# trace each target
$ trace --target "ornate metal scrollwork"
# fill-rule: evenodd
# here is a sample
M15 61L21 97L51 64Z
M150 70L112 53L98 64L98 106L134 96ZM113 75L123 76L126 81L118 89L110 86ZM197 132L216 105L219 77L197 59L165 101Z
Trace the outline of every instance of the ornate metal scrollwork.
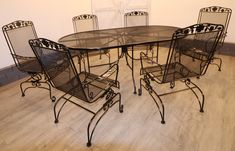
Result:
M88 94L89 98L93 99L94 97L94 93L93 92L89 92Z
M42 76L39 74L31 74L31 79L32 77L31 83L33 87L40 87L41 86L41 82L40 81L42 80Z
M134 11L124 14L127 16L143 16L143 15L147 16L149 14L147 12L141 11Z
M189 86L191 84L191 80L190 79L186 79L185 82L185 84Z
M148 76L146 75L145 74L143 79L145 83L145 86L148 92L151 93L153 92L153 89L151 85L150 86L150 81Z
M48 49L59 50L67 50L67 49L64 45L57 43L54 42L50 40L42 38L41 38L34 40L30 40L30 45L37 47L43 47Z
M233 11L229 8L222 7L218 6L212 6L210 7L203 8L199 11L209 12L222 13L227 12L231 12Z
M3 26L3 30L5 31L14 29L22 27L31 26L33 26L33 22L31 21L26 21L18 20L16 21L11 23L7 25Z
M110 88L107 93L106 98L106 100L112 99L114 94L115 94L113 90Z
M200 33L212 31L218 31L224 28L223 25L208 23L204 23L200 24L196 24L182 29L178 29L174 34L174 37L181 37L181 36L183 37L190 34Z
M84 14L77 16L73 17L73 21L78 20L84 20L97 18L97 16L96 15L88 14Z
M107 93L106 96L106 100L108 100L104 105L103 103L103 107L102 107L104 111L106 111L111 107L113 103L113 99L116 94L115 95L114 91L110 88Z

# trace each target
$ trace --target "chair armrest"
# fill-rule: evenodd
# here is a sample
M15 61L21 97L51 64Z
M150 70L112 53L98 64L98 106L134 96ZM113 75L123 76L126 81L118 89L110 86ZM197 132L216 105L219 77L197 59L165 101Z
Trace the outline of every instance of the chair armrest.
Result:
M117 63L116 63L114 64L108 69L101 74L100 75L96 75L94 79L87 81L85 80L83 83L84 86L91 84L94 82L95 82L99 81L97 82L107 81L109 85L112 82L116 82L113 84L117 85L118 81L117 82L119 67ZM112 79L109 77L113 76L114 78ZM89 72L88 74L90 74ZM111 85L113 85L112 83ZM117 87L119 87L118 85Z

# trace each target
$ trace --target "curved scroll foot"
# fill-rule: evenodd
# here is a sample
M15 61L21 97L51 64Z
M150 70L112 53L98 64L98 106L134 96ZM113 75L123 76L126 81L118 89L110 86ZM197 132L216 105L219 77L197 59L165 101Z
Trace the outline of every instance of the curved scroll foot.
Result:
M140 89L138 89L138 95L141 96L142 94L142 90Z
M54 96L51 97L52 102L55 102L56 101L56 97Z
M134 90L133 94L137 94L136 89L135 87Z
M87 142L87 147L91 147L91 145L92 145L90 141Z
M119 110L120 113L123 113L124 105L120 105Z
M58 119L55 119L54 123L57 124L59 122Z

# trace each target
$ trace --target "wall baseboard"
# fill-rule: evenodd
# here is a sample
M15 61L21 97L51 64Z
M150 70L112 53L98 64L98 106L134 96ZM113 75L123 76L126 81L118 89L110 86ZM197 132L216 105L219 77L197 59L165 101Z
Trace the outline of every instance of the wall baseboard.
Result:
M13 66L6 67L2 69L0 69L0 86L2 86L12 82L16 81L25 77L28 76L27 74L20 71L19 71L15 65L11 65Z
M235 56L235 43L224 43L222 47L221 48L217 50L217 53L225 55Z
M0 86L2 86L15 81L23 78L29 75L27 75L27 74L20 71L19 71L15 65L11 65L13 66L6 67L2 69L0 69ZM218 54L226 55L235 56L235 43L224 43L222 47L218 50L217 51Z

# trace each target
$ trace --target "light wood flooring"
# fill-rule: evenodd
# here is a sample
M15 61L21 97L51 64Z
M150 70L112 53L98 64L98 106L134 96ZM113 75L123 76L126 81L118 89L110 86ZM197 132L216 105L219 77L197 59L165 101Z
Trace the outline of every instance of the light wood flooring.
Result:
M113 106L101 121L96 130L90 148L86 147L87 140L86 129L91 115L80 108L71 104L67 105L62 112L59 124L54 124L53 107L54 103L49 100L48 91L39 89L31 89L27 91L25 97L21 97L19 86L20 80L0 88L0 151L82 151L86 150L95 151L235 151L235 57L219 55L223 58L222 72L217 71L217 66L210 66L207 74L199 79L192 80L199 85L203 91L205 96L205 112L200 114L198 103L192 93L187 91L166 96L163 99L166 111L166 124L161 124L159 114L156 106L147 92L144 89L142 96L134 95L132 86L131 73L125 64L125 59L120 59L120 71L119 78L121 86L122 101L124 105L124 113L119 113L117 105ZM58 98L62 93L55 90L51 92ZM140 70L136 70L137 76ZM139 83L137 79L137 87L139 87ZM137 62L136 67L140 65Z

